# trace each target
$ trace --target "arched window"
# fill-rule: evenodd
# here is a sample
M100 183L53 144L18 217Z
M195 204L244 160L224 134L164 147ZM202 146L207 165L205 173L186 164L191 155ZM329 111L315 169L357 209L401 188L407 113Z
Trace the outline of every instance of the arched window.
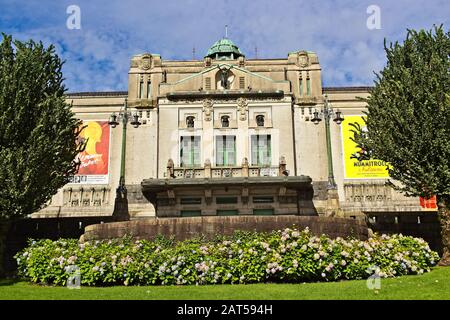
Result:
M225 127L229 127L229 118L231 118L227 115L225 115L221 117L221 123L222 127L227 128Z
M256 118L256 122L258 127L263 127L265 122L265 118L264 115L257 115Z
M194 128L194 123L195 117L193 116L190 116L186 117L186 122L187 128Z
M235 76L234 75L229 69L220 69L216 74L215 78L216 82L216 89L221 90L227 90L232 88L232 85L234 81Z

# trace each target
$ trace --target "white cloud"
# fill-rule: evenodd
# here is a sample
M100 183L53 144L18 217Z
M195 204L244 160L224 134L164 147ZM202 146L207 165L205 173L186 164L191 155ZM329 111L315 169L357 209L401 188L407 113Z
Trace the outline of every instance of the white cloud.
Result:
M67 60L64 71L70 91L126 90L129 61L132 55L146 51L160 54L165 59L191 59L194 45L197 58L202 58L209 46L224 35L224 24L229 25L229 36L249 58L253 58L256 45L260 58L286 57L289 51L304 49L317 52L322 67L324 86L355 85L371 85L374 77L372 71L379 71L384 65L383 39L402 40L406 34L406 28L431 28L433 23L449 23L450 11L447 1L441 0L432 1L418 0L412 5L410 1L403 0L395 1L303 1L293 0L271 1L239 1L235 0L213 1L204 0L170 1L68 1L16 2L6 0L0 15L0 28L20 39L32 38L56 44L63 59ZM69 30L65 27L66 7L74 3L81 7L82 30ZM381 9L381 30L370 30L366 29L366 7L376 3Z

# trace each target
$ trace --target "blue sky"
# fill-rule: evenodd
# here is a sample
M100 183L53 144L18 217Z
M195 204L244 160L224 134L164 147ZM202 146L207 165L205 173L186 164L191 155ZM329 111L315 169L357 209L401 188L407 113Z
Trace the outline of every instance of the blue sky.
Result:
M329 1L273 0L219 0L167 0L163 1L141 0L117 1L45 0L35 1L0 0L0 31L10 34L21 41L31 38L55 45L58 53L66 62L63 69L68 92L127 90L127 73L131 56L143 52L159 53L163 59L192 59L192 50L195 46L196 58L202 58L213 43L224 35L224 25L228 25L228 35L248 58L254 58L256 46L259 58L285 58L289 52L303 49L317 52L321 66L324 86L347 86L372 85L374 77L373 72L381 70L385 63L383 45L384 37L389 41L402 41L406 35L406 29L432 28L433 24L443 24L448 31L450 20L450 5L448 0L409 1L353 0ZM69 5L78 5L81 10L81 30L71 30L66 27L68 16L66 10ZM376 5L380 8L381 29L369 30L365 24L370 15L366 12L368 5Z

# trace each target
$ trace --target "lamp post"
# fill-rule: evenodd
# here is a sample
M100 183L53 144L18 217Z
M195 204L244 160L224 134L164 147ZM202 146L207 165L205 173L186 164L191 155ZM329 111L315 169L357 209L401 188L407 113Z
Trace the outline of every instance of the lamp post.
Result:
M344 119L341 112L339 110L335 111L333 109L329 104L327 95L324 95L324 105L320 112L316 110L314 111L312 121L315 125L319 124L323 117L325 121L326 139L327 153L328 173L327 196L326 216L335 216L339 211L339 198L337 190L337 186L334 177L332 155L331 139L330 130L330 118L337 124L341 124Z
M135 128L138 128L140 124L138 112L132 113L128 111L127 98L125 98L123 109L122 108L117 116L115 113L111 113L108 124L113 128L122 123L122 135L121 148L120 169L120 173L119 184L116 190L116 195L114 208L113 215L116 220L129 220L128 203L127 196L127 192L125 184L125 171L126 149L126 145L127 123L131 120L130 124Z
M327 152L328 168L328 182L327 189L338 189L334 178L332 155L331 138L330 131L330 119L333 118L333 120L337 125L341 124L344 119L341 112L339 109L335 112L329 103L327 95L324 95L324 107L320 111L314 110L312 121L315 125L319 124L323 117L325 121L326 139Z

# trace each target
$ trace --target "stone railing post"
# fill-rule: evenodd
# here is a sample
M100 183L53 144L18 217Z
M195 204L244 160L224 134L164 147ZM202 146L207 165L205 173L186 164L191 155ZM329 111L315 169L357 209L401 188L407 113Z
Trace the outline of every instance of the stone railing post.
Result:
M175 178L174 171L174 163L172 159L169 159L167 165L167 175L166 173L167 178Z
M212 176L211 163L210 159L206 159L204 166L204 177L207 178L211 178Z
M284 156L281 156L279 162L279 169L278 176L287 176L288 174L287 170L286 169L286 161Z
M249 165L248 160L245 156L245 158L243 158L242 165L242 174L241 172L242 177L248 177L249 175Z

